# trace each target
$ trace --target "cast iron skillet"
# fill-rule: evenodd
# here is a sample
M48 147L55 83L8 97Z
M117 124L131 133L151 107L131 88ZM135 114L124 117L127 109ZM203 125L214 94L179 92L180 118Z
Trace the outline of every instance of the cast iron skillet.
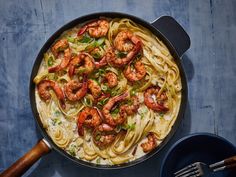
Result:
M163 16L151 23L145 21L137 17L128 14L112 12L104 12L102 13L96 13L83 16L76 19L70 22L63 26L50 37L41 49L35 61L32 71L30 81L30 87L29 87L31 107L35 119L44 138L37 143L32 149L5 171L3 172L1 176L18 176L22 174L35 162L42 156L48 153L51 149L55 150L65 157L69 159L77 164L82 165L89 167L101 169L116 169L128 167L135 165L151 157L155 154L159 152L170 139L173 135L176 130L179 126L181 119L183 118L187 101L187 86L185 74L182 66L180 58L183 54L190 46L190 38L181 26L171 17L167 16ZM48 135L44 129L42 124L36 107L35 94L35 84L33 83L33 79L37 74L40 64L43 58L43 55L53 43L64 31L69 29L73 27L78 24L85 22L89 20L94 19L101 17L101 16L105 17L116 18L128 18L141 25L147 28L154 34L164 42L168 48L175 59L180 71L180 74L182 86L182 96L180 108L176 121L173 126L171 131L160 145L156 149L142 157L134 161L126 163L119 165L115 165L111 166L94 164L77 159L71 156L57 146Z

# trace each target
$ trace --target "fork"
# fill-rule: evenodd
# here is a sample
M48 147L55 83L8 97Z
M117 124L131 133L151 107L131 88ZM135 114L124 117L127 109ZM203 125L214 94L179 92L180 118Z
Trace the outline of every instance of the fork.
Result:
M215 163L208 166L208 165L202 162L196 162L189 165L185 167L174 173L175 177L195 177L206 176L211 173L213 172L220 171L222 170L231 168L236 167L236 155L231 157L230 157L221 161Z

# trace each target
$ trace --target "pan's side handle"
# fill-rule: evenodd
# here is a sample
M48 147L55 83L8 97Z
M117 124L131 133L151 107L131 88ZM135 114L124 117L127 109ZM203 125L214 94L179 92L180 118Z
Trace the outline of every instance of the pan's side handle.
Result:
M188 35L179 23L173 18L169 16L163 16L158 19L157 18L154 22L150 23L167 38L173 46L177 52L180 57L189 49L190 45L190 38Z
M44 139L42 139L30 150L22 157L19 159L1 174L0 173L0 177L16 177L20 176L28 170L39 158L48 153L49 153L51 148L48 142Z

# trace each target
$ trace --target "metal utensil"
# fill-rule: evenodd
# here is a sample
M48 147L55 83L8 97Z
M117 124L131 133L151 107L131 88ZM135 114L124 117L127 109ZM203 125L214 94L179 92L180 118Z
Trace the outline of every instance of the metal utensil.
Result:
M189 165L185 167L174 173L175 177L193 177L206 176L211 173L213 172L220 171L222 170L231 168L236 167L236 155L234 156L233 156L223 160L210 165L209 166L204 163L200 162L196 162Z

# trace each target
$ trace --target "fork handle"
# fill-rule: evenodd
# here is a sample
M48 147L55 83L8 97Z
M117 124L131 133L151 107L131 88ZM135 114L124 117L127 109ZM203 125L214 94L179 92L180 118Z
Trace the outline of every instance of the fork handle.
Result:
M231 157L230 157L224 160L224 164L226 165L229 164L236 163L236 155Z
M210 165L208 166L212 169L217 169L215 168L220 169L222 170L222 168L232 168L236 166L236 155L231 157L230 157L223 160Z

